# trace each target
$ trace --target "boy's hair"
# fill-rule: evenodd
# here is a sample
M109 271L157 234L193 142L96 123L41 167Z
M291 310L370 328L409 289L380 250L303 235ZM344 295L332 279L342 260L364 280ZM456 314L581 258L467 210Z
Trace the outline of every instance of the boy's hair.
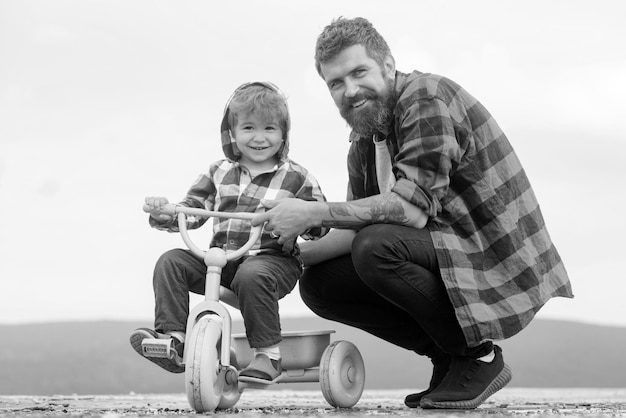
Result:
M229 127L231 130L236 126L239 115L246 115L253 114L268 120L276 118L284 136L288 135L289 129L289 114L286 99L277 87L267 82L254 82L245 84L237 89L233 94L227 106Z
M339 17L326 26L322 32L318 37L315 49L315 64L318 74L323 77L321 70L321 65L333 59L346 48L359 44L364 46L369 57L375 60L379 65L383 66L385 58L391 54L390 48L384 39L367 19L359 17L352 19L347 19Z

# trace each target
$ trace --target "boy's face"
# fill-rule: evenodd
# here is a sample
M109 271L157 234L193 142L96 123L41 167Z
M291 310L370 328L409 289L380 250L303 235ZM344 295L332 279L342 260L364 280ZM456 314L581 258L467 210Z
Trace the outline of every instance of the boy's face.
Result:
M283 143L283 132L277 119L268 120L253 113L245 115L238 115L237 124L231 132L242 155L240 162L251 170L267 170L274 166L279 160L278 153Z

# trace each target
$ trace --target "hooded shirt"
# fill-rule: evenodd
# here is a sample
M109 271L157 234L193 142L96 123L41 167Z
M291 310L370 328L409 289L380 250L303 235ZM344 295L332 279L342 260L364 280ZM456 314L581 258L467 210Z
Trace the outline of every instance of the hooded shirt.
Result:
M233 99L238 92L252 85L261 85L279 94L286 102L287 100L285 95L273 83L267 82L249 82L241 85L232 93L225 106L220 128L222 145L223 152L227 158L233 161L237 161L240 159L241 155L235 140L231 133L229 121L230 105ZM290 116L287 112L285 124L286 127L283 133L284 139L283 145L279 151L279 161L284 161L288 159L289 145Z
M226 158L222 159L211 164L207 172L200 175L190 188L180 204L185 206L215 211L260 213L266 211L260 200L279 200L285 198L297 198L309 201L326 201L317 180L302 166L288 158L290 121L287 117L287 128L284 133L284 144L280 151L279 161L272 169L253 176L245 166L239 163L241 154L230 132L228 116L230 102L236 92L252 84L260 84L280 93L277 87L270 83L260 82L243 84L233 94L226 104L221 126L221 134L222 148ZM249 238L251 229L250 220L217 218L213 222L213 238L210 246L222 248L227 251L236 250L245 244ZM260 252L284 252L281 244L267 232L263 231L260 238L250 250L248 254L256 254ZM178 232L177 219L161 224L150 216L150 223L154 228L171 232ZM314 228L301 236L305 239L314 239L322 236L327 232L327 228ZM206 218L188 217L188 229L195 229L206 223ZM295 242L291 254L296 255L300 252Z

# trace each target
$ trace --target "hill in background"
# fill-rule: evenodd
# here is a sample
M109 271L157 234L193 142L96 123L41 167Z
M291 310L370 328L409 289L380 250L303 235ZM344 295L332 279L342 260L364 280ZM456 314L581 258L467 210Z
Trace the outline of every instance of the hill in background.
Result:
M128 336L136 327L152 325L142 321L114 322L109 321L18 325L0 325L0 334L3 338L0 348L0 395L105 394L150 393L180 393L185 391L183 376L170 374L135 354L128 342ZM503 349L505 360L513 369L512 387L575 387L626 388L626 363L623 358L626 345L626 328L592 325L572 322L537 319L516 337L498 343ZM432 370L429 361L410 352L390 345L359 330L315 317L283 318L283 331L334 329L331 340L349 340L359 348L366 365L366 390L411 388L415 389L427 387ZM316 382L271 386L276 389L320 389ZM233 332L243 332L242 323L234 322Z

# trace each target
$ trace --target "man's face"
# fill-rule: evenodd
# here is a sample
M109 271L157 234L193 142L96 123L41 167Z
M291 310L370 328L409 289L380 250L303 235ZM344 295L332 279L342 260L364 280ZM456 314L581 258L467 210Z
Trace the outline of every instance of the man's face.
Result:
M332 97L342 116L355 131L362 135L370 135L379 130L383 130L390 116L393 87L395 75L395 65L391 56L387 57L382 67L372 58L368 56L364 45L353 45L343 50L334 58L320 66L322 75L328 87Z

